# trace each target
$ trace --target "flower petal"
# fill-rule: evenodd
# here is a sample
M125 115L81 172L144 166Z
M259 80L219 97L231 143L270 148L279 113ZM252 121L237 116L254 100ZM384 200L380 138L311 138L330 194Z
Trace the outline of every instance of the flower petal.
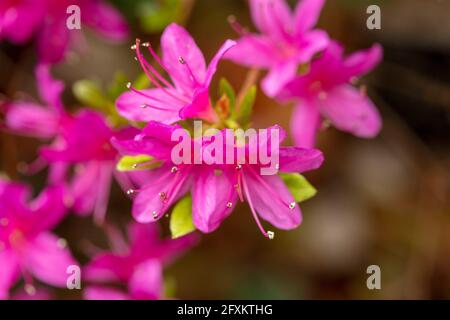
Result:
M58 133L59 125L59 117L57 113L52 110L32 103L22 102L11 104L6 116L6 123L9 128L22 135L45 139L52 138Z
M189 104L182 108L179 113L181 119L202 119L213 123L217 121L217 115L211 106L209 97L209 93L207 88L204 89L196 90L191 104Z
M118 300L129 300L130 298L128 295L119 290L101 286L88 286L84 291L84 298L88 300L105 300L109 301Z
M295 77L298 66L297 61L293 60L288 60L275 66L270 70L268 75L263 79L262 83L262 87L266 95L270 97L275 97L282 89L285 85Z
M359 137L366 138L373 138L380 132L382 125L381 117L377 109L370 99L351 86L343 85L336 88L329 92L326 100L320 100L320 108L323 115L331 120L334 126L341 130L349 132Z
M250 34L243 36L237 40L237 44L233 47L225 54L225 58L239 64L242 64L246 66L262 68L268 68L274 64L274 61L279 55L273 40L264 35Z
M21 258L26 268L38 279L47 284L59 287L66 287L66 285L68 274L66 273L68 266L77 265L77 263L71 255L69 249L59 246L59 239L54 235L50 233L41 233L33 241L28 242Z
M353 77L358 77L368 73L376 67L381 61L383 57L383 50L382 45L376 44L370 48L366 50L362 50L355 53L351 55L346 59L344 63L344 67L346 72L346 76L349 80Z
M55 63L61 61L64 57L67 50L69 46L70 30L66 26L65 15L63 19L47 20L44 25L42 30L38 38L38 55L41 62L48 63Z
M7 299L9 295L8 292L9 290L14 284L18 278L20 273L19 263L15 254L12 250L4 250L0 252L0 263L2 271L1 270L0 285L0 300Z
M287 230L293 229L299 226L302 220L300 208L297 205L292 209L288 206L295 201L293 197L281 178L275 175L260 176L257 172L246 170L243 174L244 174L245 183L248 188L247 201L251 201L256 212L265 220L269 222L277 228Z
M321 166L324 160L324 157L322 152L316 149L308 149L296 147L280 147L280 171L282 172L301 173L317 169Z
M328 35L325 31L319 30L313 30L302 35L299 39L298 49L298 53L296 57L298 63L305 63L310 62L314 55L327 48L330 40Z
M193 221L196 228L205 233L209 233L214 231L220 226L221 222L231 214L236 203L237 195L235 191L230 177L224 172L211 169L204 169L199 170L193 183L192 194L192 207ZM228 203L232 203L232 207L228 207Z
M145 96L139 94L131 91L123 93L116 101L117 108L120 115L131 121L147 122L152 120L168 124L174 123L180 120L179 111L185 104L161 89L147 89L141 91ZM166 89L169 91L172 89Z
M291 119L291 128L295 143L296 146L308 148L314 147L316 142L316 136L320 126L321 120L320 114L318 108L313 104L310 101L304 100L297 104L293 112Z
M83 268L83 278L86 280L99 283L103 283L117 281L121 281L125 282L129 280L133 272L133 266L127 256L121 256L104 252L106 253L101 253L96 256L90 261L88 265Z
M286 36L287 32L292 29L293 18L289 7L285 0L250 0L250 7L252 19L255 25L261 32L272 36L276 38L281 38Z
M54 108L59 111L63 111L63 106L61 98L62 93L64 89L64 85L62 81L54 80L51 75L50 70L50 65L40 64L36 68L36 78L40 96L45 103L50 107Z
M311 29L315 26L320 16L320 14L326 0L302 0L298 2L295 10L294 21L295 26L294 29L297 35L302 34Z
M219 63L222 58L226 55L229 50L235 46L236 46L236 42L231 40L226 40L219 50L213 58L207 68L206 73L205 79L203 83L204 87L209 87L210 84L213 77L216 72L218 63Z
M82 22L99 32L110 39L120 41L126 39L129 31L125 20L120 14L120 12L106 2L96 1L87 1L81 9L82 11Z
M158 260L149 260L136 267L133 275L129 282L129 290L133 298L137 300L155 300L163 296L163 273L162 266Z
M161 44L163 55L163 62L168 71L171 78L177 87L186 94L191 95L196 86L196 81L200 84L204 83L206 72L206 64L202 53L193 39L187 31L182 27L172 22L165 30L161 38ZM184 64L180 62L180 57L184 60ZM196 79L191 79L193 75Z

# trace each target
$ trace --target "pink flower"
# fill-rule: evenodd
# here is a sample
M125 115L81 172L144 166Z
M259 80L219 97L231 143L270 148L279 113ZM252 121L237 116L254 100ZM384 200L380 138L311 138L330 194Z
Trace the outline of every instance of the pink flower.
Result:
M300 64L309 62L315 54L326 48L329 40L328 35L323 31L313 29L318 19L325 0L303 0L299 2L293 13L285 0L250 0L250 6L252 19L260 34L247 33L236 21L231 23L241 35L236 46L227 53L226 58L245 66L268 69L269 73L262 83L262 88L268 96L273 97L280 91L285 84L294 78Z
M110 143L110 139L115 135L126 135L130 128L119 131L113 130L107 123L103 115L83 108L75 115L68 114L64 109L61 99L61 95L64 87L62 82L53 80L50 74L48 66L38 65L36 72L39 92L44 105L21 101L10 103L6 115L6 123L9 128L17 133L38 138L49 139L53 141L50 145L42 147L39 152L40 156L27 170L32 173L50 164L49 183L56 184L70 181L68 191L73 202L74 212L85 215L94 211L94 215L98 222L103 221L106 211L113 174L122 183L125 176L114 171L115 162L117 153ZM76 168L74 173L70 178L69 171L71 167Z
M238 198L249 203L254 217L261 230L266 237L271 237L264 229L259 221L259 217L269 222L280 229L293 229L301 223L301 213L290 192L278 176L260 176L260 169L266 165L260 162L251 165L249 160L242 164L237 162L230 164L223 160L218 164L182 164L174 165L170 154L177 143L171 141L172 132L180 127L174 126L168 126L152 122L133 140L121 141L113 139L114 146L123 154L139 155L146 154L153 156L155 160L143 166L157 163L161 166L150 171L140 171L136 179L141 188L132 192L137 194L133 204L133 214L136 220L143 223L148 223L160 219L171 206L190 190L192 195L192 207L193 221L196 228L205 233L212 232L218 228L223 220L231 214ZM304 172L318 168L323 163L323 155L319 150L288 147L281 147L279 151L279 158L278 169L282 172ZM258 145L255 151L250 150L248 146L244 147L247 160L253 152L257 152L263 147L270 150L271 141L265 135L260 135L251 139L257 139ZM210 138L191 142L204 146L204 158L208 157L208 145ZM285 134L281 127L275 126L267 130L280 130L280 141L284 140ZM237 147L233 152L237 154ZM221 131L219 135L225 134Z
M67 20L70 16L67 12L67 8L72 5L79 6L81 13L81 20L82 24L91 27L106 37L113 40L122 40L128 35L128 28L125 22L116 9L102 0L3 0L0 4L0 40L5 39L17 44L22 44L29 41L33 37L37 38L38 54L40 61L47 63L53 63L61 61L64 57L70 43L74 37L79 35L76 30L69 30L66 24Z
M60 239L49 231L67 214L64 202L64 191L62 187L50 187L44 190L35 200L28 202L30 195L30 190L22 184L0 180L0 263L1 267L0 288L0 299L7 298L9 289L15 284L21 273L25 280L27 291L32 294L34 290L32 284L32 276L47 284L58 287L65 287L67 278L66 270L69 265L76 265L64 240Z
M382 60L382 49L380 45L375 45L368 50L355 53L346 58L343 57L344 48L336 42L332 42L320 58L312 62L309 72L296 78L287 85L280 94L278 98L297 98L299 101L291 121L291 125L297 146L311 147L315 144L316 136L323 118L327 118L337 128L363 138L372 138L378 134L382 126L382 120L376 108L370 99L362 92L352 87L349 83L373 69Z
M138 90L129 85L130 91L121 95L116 102L120 115L132 121L140 121L147 122L153 120L167 124L171 124L185 118L200 118L208 121L215 122L217 115L210 105L209 96L209 87L221 58L235 43L229 40L224 43L207 67L202 53L188 32L183 28L175 24L171 24L165 30L161 38L162 60L157 56L149 43L141 44L138 39L133 47L136 51L136 56L142 68L155 87L151 89ZM141 50L141 45L148 48L150 53L171 78L172 84L168 81L145 59Z
M197 237L191 235L174 240L160 240L159 231L156 225L146 225L134 223L128 227L129 246L116 229L110 229L110 241L113 248L113 252L103 252L94 257L90 263L83 270L84 279L95 284L85 288L85 297L90 300L126 300L130 299L143 300L151 300L164 298L163 289L163 266L169 263L184 251L196 243ZM107 287L106 284L127 284L128 292Z

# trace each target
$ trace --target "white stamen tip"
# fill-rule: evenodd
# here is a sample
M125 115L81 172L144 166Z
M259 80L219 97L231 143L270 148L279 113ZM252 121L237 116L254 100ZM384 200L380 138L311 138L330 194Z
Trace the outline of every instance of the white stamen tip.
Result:
M128 82L126 85L127 88L130 89L132 84L130 83L132 82Z
M268 231L267 234L268 239L273 240L275 236L275 233L271 231Z
M160 192L158 195L160 198L164 200L164 198L165 200L167 196L165 192Z
M291 210L295 208L296 207L296 203L295 202L291 202L289 205L289 207Z
M178 172L178 167L175 166L171 168L171 173L175 173Z
M178 60L179 60L179 63L184 64L185 64L185 61L183 57L181 55Z
M129 48L132 50L136 50L137 47L136 44L134 44Z
M226 208L232 208L233 204L232 202L228 202L226 206L228 207Z
M127 195L131 195L135 193L135 190L131 189L130 189L126 191Z
M139 107L143 109L148 108L148 106L149 105L144 104Z
M143 45L141 46L146 47L150 47L150 43L149 42L145 42L141 44Z
M236 170L241 170L242 169L242 165L240 164L239 163L236 167Z
M26 293L30 296L34 296L36 293L36 288L31 284L25 284L24 289Z
M158 214L157 211L153 211L152 214L153 219L157 220L156 219L158 218Z
M57 246L62 249L65 249L67 246L68 245L66 240L63 238L61 238L57 240Z

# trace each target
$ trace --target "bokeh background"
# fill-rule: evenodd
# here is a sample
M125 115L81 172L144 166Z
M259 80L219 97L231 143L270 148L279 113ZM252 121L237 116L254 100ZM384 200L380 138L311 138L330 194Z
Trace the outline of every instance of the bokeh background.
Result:
M379 41L385 48L385 60L375 71L361 80L383 115L384 128L378 139L362 140L330 128L321 133L318 147L327 155L323 168L306 176L319 191L316 197L303 204L304 224L295 231L276 233L276 241L267 241L261 236L246 205L241 205L217 232L202 237L201 243L167 269L165 275L178 298L197 299L428 299L450 299L450 199L449 194L450 172L450 0L328 0L318 26L327 30L332 37L344 43L349 51L365 48ZM121 45L106 43L86 29L86 49L81 53L72 53L67 61L54 68L54 75L66 82L65 104L76 109L77 103L70 86L77 80L90 79L106 86L119 70L133 80L140 71L129 48L136 36L158 45L161 28L168 22L175 20L185 25L209 59L225 39L237 37L227 23L227 17L233 13L243 25L252 27L246 2L242 0L114 0L116 4L126 16L134 31L128 42ZM19 47L2 42L0 46L0 81L1 99L15 99L25 96L37 98L33 72L36 56L32 45ZM38 144L36 140L14 136L0 131L1 170L12 177L33 183L37 191L45 181L45 171L33 177L22 176L17 169L17 162L34 160ZM94 226L89 218L70 217L55 231L67 239L72 250L82 263L87 261L90 247L107 247L102 230ZM259 128L277 123L288 128L291 106L281 106L259 93L253 117L254 127ZM130 203L118 187L114 185L109 212L110 219L123 227L130 219ZM223 75L237 88L245 81L248 70L224 61L220 66L218 79ZM382 12L382 30L366 29L366 8L372 4L380 5ZM370 291L366 288L367 268L371 264L379 265L382 273L382 289ZM57 298L80 298L79 292L56 291Z

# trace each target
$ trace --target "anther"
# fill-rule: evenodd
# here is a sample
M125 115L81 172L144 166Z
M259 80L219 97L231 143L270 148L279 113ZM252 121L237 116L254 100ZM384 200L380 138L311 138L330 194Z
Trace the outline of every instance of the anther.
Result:
M137 47L136 44L134 44L129 48L132 50L136 50Z
M232 202L228 202L226 206L228 207L226 208L232 208L233 204Z
M158 214L157 211L153 211L152 214L153 219L156 220L158 218Z
M239 163L236 167L236 170L241 170L242 169L242 165L240 164Z
M149 42L145 42L141 44L143 47L150 47L150 43Z
M178 62L184 65L186 63L183 57L181 55L178 60L180 61Z
M267 231L267 235L268 239L273 240L275 236L275 233L271 231Z
M127 88L130 89L132 85L131 81L130 83L129 81L126 85Z
M133 195L136 191L134 189L130 189L126 191L126 194L129 195Z
M296 206L296 202L291 202L289 205L289 207L291 210L295 208Z
M175 166L171 168L171 173L175 173L178 172L178 167Z
M36 293L36 288L31 284L25 284L24 289L26 293L30 296L34 296Z

